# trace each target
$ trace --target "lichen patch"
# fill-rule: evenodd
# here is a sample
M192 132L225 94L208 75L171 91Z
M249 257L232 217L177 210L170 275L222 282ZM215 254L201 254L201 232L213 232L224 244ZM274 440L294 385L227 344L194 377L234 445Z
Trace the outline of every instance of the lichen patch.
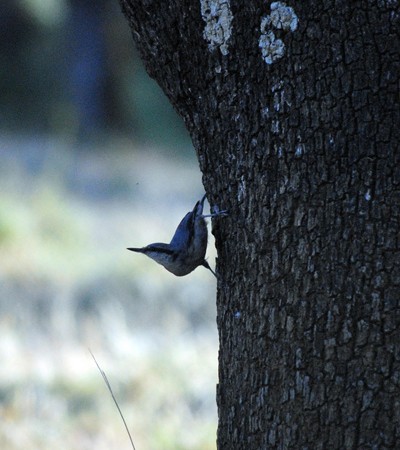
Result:
M271 13L262 18L260 28L261 33L259 41L259 46L261 50L262 57L267 64L271 64L285 55L285 45L282 39L277 38L273 30L282 30L287 32L296 30L298 26L298 18L292 7L288 7L284 2L273 2L271 5Z
M229 0L200 0L202 17L206 25L203 32L204 39L208 42L210 51L212 51L216 48L219 48L222 54L225 55L229 54L228 47L228 41L232 32L232 21L233 17L231 12Z

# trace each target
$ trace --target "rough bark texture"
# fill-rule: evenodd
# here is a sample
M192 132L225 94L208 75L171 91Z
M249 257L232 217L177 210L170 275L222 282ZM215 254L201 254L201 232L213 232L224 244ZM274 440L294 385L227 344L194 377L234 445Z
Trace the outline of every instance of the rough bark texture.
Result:
M120 0L150 75L156 79L186 123L194 143L209 200L230 211L229 217L215 224L219 279L217 304L220 341L218 401L219 412L218 449L373 449L400 448L400 164L399 133L400 14L398 1L347 1L319 0L287 3L295 9L299 22L296 31L273 30L287 46L285 55L269 65L262 59L259 44L261 18L272 11L268 1L231 2L232 32L226 50L210 50L203 34L205 23L201 14L201 1Z

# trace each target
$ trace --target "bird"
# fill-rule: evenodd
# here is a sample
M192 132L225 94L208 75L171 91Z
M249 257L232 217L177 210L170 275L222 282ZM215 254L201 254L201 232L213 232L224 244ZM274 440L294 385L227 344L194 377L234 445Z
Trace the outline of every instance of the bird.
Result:
M143 254L147 256L163 266L166 270L179 277L187 275L200 266L207 268L217 277L217 274L212 270L205 257L207 247L208 235L206 217L214 217L227 215L227 211L218 211L212 214L207 215L203 215L204 202L206 198L205 194L201 200L197 201L192 211L188 212L183 218L179 224L169 244L156 242L141 248L127 248L127 250Z

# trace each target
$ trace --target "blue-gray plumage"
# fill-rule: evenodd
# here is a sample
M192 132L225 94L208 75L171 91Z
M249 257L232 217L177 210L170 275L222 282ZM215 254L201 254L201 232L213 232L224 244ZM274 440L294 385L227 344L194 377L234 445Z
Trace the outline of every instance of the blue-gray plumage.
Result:
M205 194L202 199L198 201L191 212L188 212L179 224L170 243L154 243L142 248L128 248L128 250L144 254L163 266L169 271L177 276L183 276L188 274L201 265L207 268L216 276L215 272L211 268L205 258L207 246L208 236L207 224L204 218L211 216L226 215L226 211L217 212L204 217L203 213L204 202L206 197Z

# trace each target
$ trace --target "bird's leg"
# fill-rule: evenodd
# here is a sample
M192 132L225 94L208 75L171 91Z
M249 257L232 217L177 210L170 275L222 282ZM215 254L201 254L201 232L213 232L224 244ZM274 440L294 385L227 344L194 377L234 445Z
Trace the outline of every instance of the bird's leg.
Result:
M228 215L228 210L219 210L219 206L215 206L211 208L213 212L210 212L212 213L206 215L202 215L203 218L212 217L223 217Z

